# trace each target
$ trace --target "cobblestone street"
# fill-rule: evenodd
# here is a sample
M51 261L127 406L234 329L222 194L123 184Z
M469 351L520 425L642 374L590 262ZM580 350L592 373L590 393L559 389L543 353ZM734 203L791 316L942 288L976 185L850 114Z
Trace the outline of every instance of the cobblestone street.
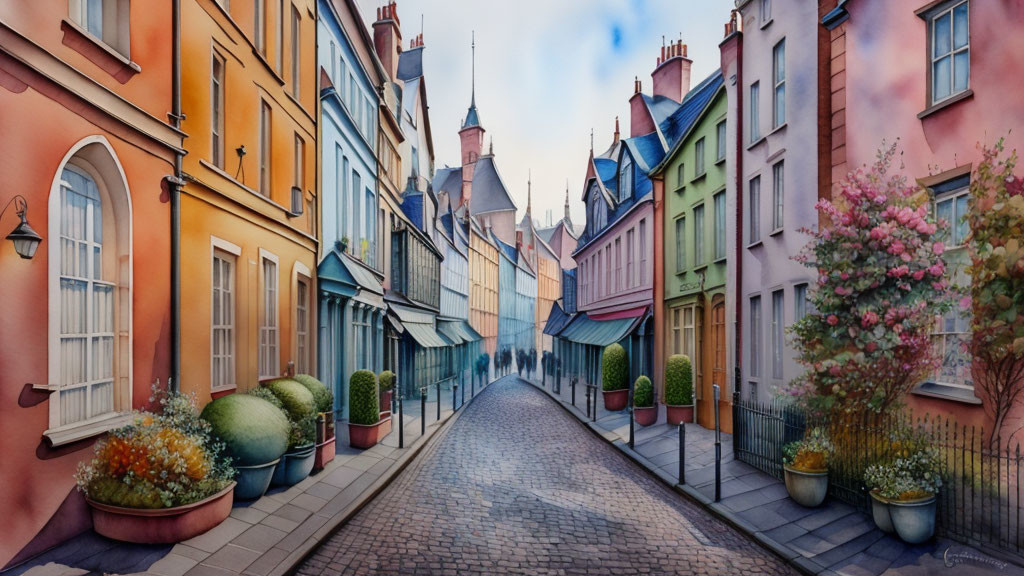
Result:
M301 574L588 574L781 574L792 572L781 560L691 503L678 496L598 438L577 428L580 424L527 383L509 377L490 386L395 482L322 546L297 571Z

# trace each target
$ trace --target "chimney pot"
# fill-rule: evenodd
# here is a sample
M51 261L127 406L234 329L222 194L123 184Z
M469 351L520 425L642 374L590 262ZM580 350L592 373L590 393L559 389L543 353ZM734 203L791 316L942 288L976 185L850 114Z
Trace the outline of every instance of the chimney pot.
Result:
M683 57L687 57L687 46L686 44L682 44L682 55Z

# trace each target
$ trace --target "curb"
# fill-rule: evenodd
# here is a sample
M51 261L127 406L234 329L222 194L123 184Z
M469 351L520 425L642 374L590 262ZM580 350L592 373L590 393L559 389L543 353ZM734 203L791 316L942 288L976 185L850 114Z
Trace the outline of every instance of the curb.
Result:
M334 516L269 572L267 576L289 576L294 573L298 566L316 551L323 542L346 525L352 518L391 484L394 480L423 450L427 445L450 427L461 415L468 406L498 380L494 380L486 385L456 411L444 418L428 435L420 436L385 474L380 477L365 490L350 504L338 514Z
M714 502L689 484L678 484L674 478L657 469L648 459L628 447L627 443L620 438L612 439L605 436L606 431L597 426L596 423L584 420L562 400L537 383L526 379L522 380L540 391L598 438L616 448L646 473L667 485L675 492L696 503L755 543L771 552L801 573L814 576L823 573L827 570L811 559L803 556L791 548L772 539L720 504Z

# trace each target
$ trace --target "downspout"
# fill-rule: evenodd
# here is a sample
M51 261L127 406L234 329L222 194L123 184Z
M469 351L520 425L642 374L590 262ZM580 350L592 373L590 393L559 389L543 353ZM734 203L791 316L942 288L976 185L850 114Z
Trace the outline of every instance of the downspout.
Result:
M743 136L744 132L743 119L744 115L743 98L743 36L741 31L734 30L732 34L737 34L736 57L736 150L735 171L736 207L736 286L741 293L743 274L743 231L744 227L743 210L744 189L743 184ZM734 343L735 357L734 392L739 393L742 389L742 361L743 357L742 338L742 314L743 294L739 293L736 298L735 311L735 326Z
M184 183L182 165L184 152L175 152L175 175L176 180L170 188L171 218L171 337L172 345L169 387L172 392L180 391L181 343L181 296L180 261L180 199L181 187ZM181 50L180 37L181 27L180 0L173 0L172 30L173 42L172 65L172 109L171 118L174 128L180 131L182 119L181 102Z

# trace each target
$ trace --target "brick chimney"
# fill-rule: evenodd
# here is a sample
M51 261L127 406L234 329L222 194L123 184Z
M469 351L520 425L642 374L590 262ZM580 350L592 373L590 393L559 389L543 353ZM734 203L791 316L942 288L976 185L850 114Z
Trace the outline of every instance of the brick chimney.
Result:
M613 146L619 143L620 139L620 135L619 118L620 117L616 116L615 121L615 128L613 138Z
M635 77L634 86L634 93L630 100L630 138L645 135L654 132L656 128L652 117L643 98L641 81Z
M666 97L680 103L690 89L692 61L687 56L687 46L680 41L661 47L661 55L657 60L657 65L652 75L654 95Z
M396 80L399 55L402 50L402 39L399 18L397 14L397 4L393 0L384 6L377 9L377 19L373 24L375 50L384 68L392 80Z

